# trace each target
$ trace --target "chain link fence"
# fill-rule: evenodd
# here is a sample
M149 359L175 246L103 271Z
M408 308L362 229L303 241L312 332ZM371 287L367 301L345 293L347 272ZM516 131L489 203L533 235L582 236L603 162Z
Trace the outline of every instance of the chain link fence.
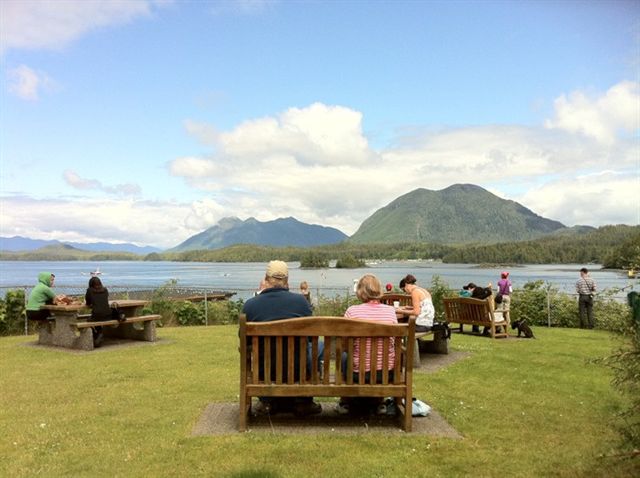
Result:
M160 287L148 287L120 285L109 287L110 300L134 299L150 301L149 312L162 314L165 325L206 325L234 323L245 301L255 295L256 289L241 288L221 290L216 288L168 284ZM552 327L579 327L577 295L559 291L547 284L537 284L536 287L513 289L511 308L511 321L526 317L532 325ZM24 311L27 299L33 286L0 287L0 335L29 334L30 330ZM311 289L312 303L315 315L343 315L347 307L357 302L352 286L339 288L315 287ZM594 309L597 327L610 329L606 322L628 310L625 291L620 289L609 289L598 293L595 298ZM444 287L438 290L431 288L438 317L444 319L440 297L456 295L459 291ZM83 302L86 288L65 286L56 284L55 291Z

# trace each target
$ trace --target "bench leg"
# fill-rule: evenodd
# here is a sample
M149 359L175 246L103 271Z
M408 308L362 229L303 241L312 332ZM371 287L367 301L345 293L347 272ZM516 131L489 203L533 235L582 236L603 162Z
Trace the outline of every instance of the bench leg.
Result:
M247 397L243 392L240 396L239 417L239 431L246 431L247 427L247 421L250 405L250 398L249 401L249 407L247 403Z
M73 348L90 351L94 349L93 334L93 328L84 328L80 330L80 336L75 339Z
M449 341L446 336L446 331L440 330L435 330L433 336L433 340L426 341L422 340L418 341L421 347L421 352L436 354L449 354Z
M420 366L420 340L416 338L416 343L414 348L413 359L413 367L415 368L419 368Z
M38 340L38 344L43 345L54 345L53 334L53 330L55 326L54 320L49 320L45 322L40 322L38 325L38 333L39 335Z

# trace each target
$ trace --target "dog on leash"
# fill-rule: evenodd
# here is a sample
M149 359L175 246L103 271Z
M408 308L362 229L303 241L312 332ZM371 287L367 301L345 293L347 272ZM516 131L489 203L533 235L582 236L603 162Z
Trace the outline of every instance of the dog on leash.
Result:
M527 319L523 319L512 322L511 325L512 329L518 329L518 337L522 337L520 336L523 335L527 338L535 338L531 328L530 327L527 322Z

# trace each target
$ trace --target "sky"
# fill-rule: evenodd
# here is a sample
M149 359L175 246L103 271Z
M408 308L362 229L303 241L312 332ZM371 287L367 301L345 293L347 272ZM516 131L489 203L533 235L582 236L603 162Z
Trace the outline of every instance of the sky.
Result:
M194 1L146 0L1 0L0 13L0 235L83 242L124 242L170 248L229 216L264 221L291 216L303 222L334 227L351 236L370 214L416 188L439 190L458 183L472 183L566 225L640 224L640 1L333 1L256 0Z

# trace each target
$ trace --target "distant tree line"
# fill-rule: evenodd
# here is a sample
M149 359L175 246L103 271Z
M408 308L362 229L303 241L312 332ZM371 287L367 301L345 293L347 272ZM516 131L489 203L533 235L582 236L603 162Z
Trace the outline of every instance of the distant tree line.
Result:
M335 260L345 267L358 267L365 259L378 260L440 260L446 263L501 264L587 263L598 263L610 268L640 269L640 226L604 226L592 232L547 236L534 240L493 244L449 245L421 242L356 244L348 241L337 244L309 248L293 247L273 247L248 244L242 244L214 250L198 250L179 252L152 253L145 256L128 253L109 252L99 253L75 249L47 248L24 253L6 252L0 254L0 260L47 260L56 261L85 260L94 261L127 260L204 262L266 262L275 258L287 261L300 261L302 267L328 267L329 261Z

